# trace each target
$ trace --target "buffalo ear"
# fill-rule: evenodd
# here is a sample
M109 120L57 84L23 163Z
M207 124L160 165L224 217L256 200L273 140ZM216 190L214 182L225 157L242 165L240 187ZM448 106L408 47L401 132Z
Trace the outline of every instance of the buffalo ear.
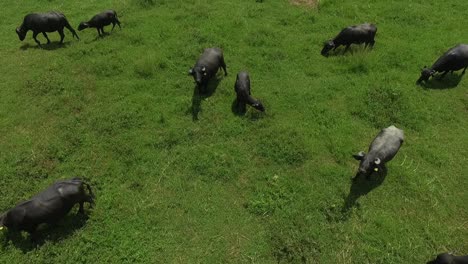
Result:
M354 154L353 157L357 160L362 160L364 158L365 154L363 151L361 151L357 154Z

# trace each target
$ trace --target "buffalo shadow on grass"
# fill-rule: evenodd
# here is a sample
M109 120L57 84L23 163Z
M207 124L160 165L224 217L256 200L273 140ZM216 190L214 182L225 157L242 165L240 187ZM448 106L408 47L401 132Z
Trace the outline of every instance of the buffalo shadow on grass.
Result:
M359 206L358 202L357 202L360 197L366 195L376 188L380 186L384 181L387 175L387 169L385 166L380 172L371 174L369 180L364 176L356 176L352 181L349 193L344 202L341 212L345 220L349 218L351 209L356 206Z
M84 227L86 223L89 218L88 215L79 213L73 213L66 216L55 224L41 224L36 231L34 236L34 241L29 234L25 232L11 231L7 231L4 236L4 241L5 245L10 239L15 247L21 249L24 254L36 248L40 247L48 241L55 243L59 242L69 237L79 230ZM26 233L26 236L22 235L22 233Z
M68 42L60 43L60 41L51 41L51 43L49 44L45 43L41 43L41 46L37 45L36 43L31 45L30 43L27 43L21 46L20 49L23 50L27 50L31 48L38 49L40 49L50 51L56 50L61 48L65 48L65 47L70 45L71 43L72 42Z
M193 122L198 120L198 115L201 110L201 104L202 100L207 98L213 95L217 88L217 87L222 79L223 78L216 78L218 77L214 78L209 81L205 91L201 92L197 84L196 86L195 84L192 99L192 104L191 108L192 118Z
M429 80L424 82L420 82L422 83L418 84L427 89L441 89L439 90L447 89L451 89L457 87L461 80L464 74L458 74L448 73L442 80L439 76L435 76Z
M364 47L364 44L360 45L351 45L349 49L347 51L345 46L341 47L339 47L335 50L330 50L326 56L325 57L329 57L348 56L352 56L356 53L358 53L369 52L373 50L373 47L367 46L369 47Z

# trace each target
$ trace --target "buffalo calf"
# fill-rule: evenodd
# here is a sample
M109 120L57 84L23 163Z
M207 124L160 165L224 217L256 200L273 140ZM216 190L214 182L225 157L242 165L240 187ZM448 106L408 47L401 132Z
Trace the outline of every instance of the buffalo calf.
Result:
M118 25L121 30L120 22L117 17L117 15L116 11L112 10L106 10L94 16L87 22L81 22L78 27L78 30L81 31L86 28L96 28L98 32L99 37L100 36L105 33L104 30L104 26L106 26L112 24L112 31L113 31L116 24Z
M56 182L40 193L34 196L30 200L20 203L0 216L0 227L5 227L9 230L16 231L26 231L31 234L31 238L34 239L34 234L38 225L44 223L53 224L65 216L72 208L75 204L79 204L79 212L84 213L83 205L85 201L94 205L93 194L89 185L78 178L60 181ZM84 188L86 186L88 192L87 194Z
M193 68L188 71L189 75L192 75L198 87L202 92L206 92L208 83L209 80L215 76L219 69L219 68L223 68L226 77L227 74L226 65L224 60L223 51L219 48L207 48L200 57L197 61Z
M464 74L468 66L468 45L464 44L460 44L450 49L445 53L429 68L425 67L422 69L420 78L417 81L417 83L421 83L422 81L426 81L437 72L443 72L440 77L441 79L449 72L458 71L456 70L464 69L462 74Z
M248 73L246 72L239 72L237 75L235 86L235 91L237 95L236 104L237 102L237 108L242 107L242 110L245 111L245 106L246 104L250 105L258 110L263 112L265 111L264 107L260 101L255 99L251 96L250 82L250 78Z
M333 49L334 50L342 45L346 46L344 53L348 50L351 44L360 44L365 43L366 48L369 44L372 48L375 42L374 38L377 31L377 27L373 24L369 24L365 24L357 25L348 27L343 29L335 38L326 42L321 52L322 56L328 56L329 51Z
M62 13L54 12L50 12L46 13L33 13L29 14L24 17L23 22L16 30L20 40L22 41L25 39L26 35L29 30L33 31L33 38L38 45L41 46L41 43L37 39L37 34L42 33L47 40L48 45L50 42L46 32L53 32L58 31L61 38L60 43L64 43L63 42L65 36L63 30L65 26L69 30L70 30L74 37L79 38L74 29L70 25L66 18Z
M370 175L375 171L376 172L381 169L385 169L385 163L393 159L393 158L397 153L401 146L404 140L404 135L403 130L399 129L392 125L390 127L382 129L381 131L372 142L370 146L367 154L362 151L355 155L353 155L354 158L360 161L359 169L355 179L359 176L363 175L368 179L370 179Z

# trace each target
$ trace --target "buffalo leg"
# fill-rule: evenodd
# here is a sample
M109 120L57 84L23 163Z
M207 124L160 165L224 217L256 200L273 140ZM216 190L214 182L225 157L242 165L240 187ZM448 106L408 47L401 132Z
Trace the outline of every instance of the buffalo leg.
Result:
M112 21L112 26L113 24L111 31L113 31L115 27L116 23L115 21Z
M37 36L39 32L33 32L33 38L38 45L40 47L41 47L41 43L37 40Z
M462 73L463 74L465 74L465 72L468 67L468 66L466 67L465 67Z
M97 28L98 36L101 36L101 33L99 28Z
M350 44L346 45L346 47L343 53L344 54L349 50L350 46Z
M64 28L60 29L59 28L58 32L61 38L60 43L63 44L64 37L65 37L63 29Z
M78 212L81 214L84 214L84 201L83 201L79 203L79 208Z
M224 57L221 62L221 66L223 69L225 73L225 76L229 75L228 74L226 69L226 65L224 61Z
M44 37L47 39L47 44L50 44L50 40L47 35L46 32L42 32Z
M115 21L119 27L120 30L121 28L120 22L117 18L116 16Z
M101 31L103 35L105 34L104 29L104 27L101 27Z
M443 79L444 77L449 71L445 71L440 77L439 79Z
M370 43L370 47L373 48L373 47L375 43L375 42L373 39Z

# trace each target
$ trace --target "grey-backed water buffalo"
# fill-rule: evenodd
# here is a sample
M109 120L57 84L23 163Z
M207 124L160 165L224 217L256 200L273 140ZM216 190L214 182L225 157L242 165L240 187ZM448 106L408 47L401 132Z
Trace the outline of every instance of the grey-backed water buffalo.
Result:
M25 39L26 35L29 30L33 31L33 38L38 45L41 46L41 43L37 39L37 34L42 33L47 40L48 45L50 42L46 32L53 32L58 31L61 38L60 43L64 43L63 42L65 36L63 30L65 26L69 30L70 30L74 37L79 38L74 29L70 25L66 18L62 13L54 12L50 12L46 13L32 13L25 16L22 24L15 30L22 42Z
M449 253L441 253L443 254L439 254L434 260L427 262L427 264L468 264L468 256L455 256Z
M113 31L116 24L121 28L120 23L120 21L118 20L116 11L112 10L106 10L94 16L87 22L81 22L78 27L78 30L81 31L86 28L96 28L98 32L99 37L100 36L105 33L104 30L104 26L106 26L112 24L112 31Z
M372 142L370 146L367 154L362 151L355 155L353 155L354 158L360 161L359 169L355 179L359 176L363 175L368 179L370 179L370 175L375 171L377 172L381 169L385 169L385 165L388 161L392 160L397 153L401 146L404 140L404 135L403 130L399 129L392 125L390 127L382 129L381 131Z
M456 70L464 69L462 74L464 74L468 66L468 45L464 44L460 44L450 49L445 53L429 68L425 66L422 70L420 78L417 81L417 83L421 83L422 81L426 81L437 72L443 72L443 74L439 77L442 78L449 72L458 71Z
M250 82L250 78L248 73L246 72L239 72L237 75L235 86L235 91L237 95L236 104L237 102L237 107L242 107L244 111L245 110L245 106L246 104L250 105L258 110L263 112L265 111L264 107L260 101L255 99L251 96Z
M79 212L84 213L83 205L85 201L94 205L93 194L89 185L78 178L60 181L56 182L40 193L34 196L30 200L20 203L0 216L0 227L5 227L9 230L16 231L26 231L31 234L31 238L34 239L34 234L38 225L44 223L53 224L65 216L72 208L75 204L79 204ZM84 188L86 186L88 192L87 194Z
M329 51L333 49L334 50L342 45L346 47L344 53L348 50L351 44L360 44L365 43L366 48L369 44L372 48L375 42L374 38L377 32L377 28L374 24L370 24L366 23L366 24L357 25L348 27L343 29L335 38L326 42L321 52L322 56L328 56Z
M215 76L219 69L222 67L226 77L227 73L226 66L224 59L223 52L220 48L207 48L200 57L197 61L193 68L189 69L189 75L192 75L198 87L201 91L206 92L208 82L211 78Z

